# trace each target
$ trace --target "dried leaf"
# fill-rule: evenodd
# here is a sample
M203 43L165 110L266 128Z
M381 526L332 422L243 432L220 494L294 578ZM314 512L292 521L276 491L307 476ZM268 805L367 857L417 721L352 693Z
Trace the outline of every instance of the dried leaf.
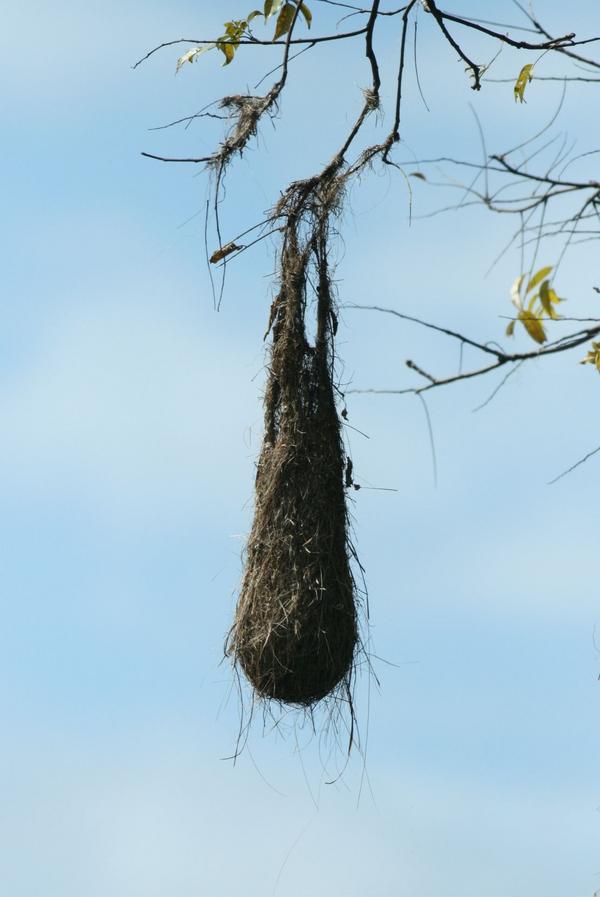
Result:
M425 175L421 172L420 171L410 172L410 176L413 177L417 178L421 180L426 181L427 179Z
M514 87L514 91L515 101L524 102L524 94L527 83L532 80L533 64L526 64L521 70Z
M193 48L184 54L178 59L176 67L176 74L181 68L187 62L193 63L200 55L216 47L217 43L210 43L197 47Z
M229 242L231 243L224 245L226 246L221 247L212 254L209 260L211 264L216 264L221 261L232 253L242 248L234 242Z

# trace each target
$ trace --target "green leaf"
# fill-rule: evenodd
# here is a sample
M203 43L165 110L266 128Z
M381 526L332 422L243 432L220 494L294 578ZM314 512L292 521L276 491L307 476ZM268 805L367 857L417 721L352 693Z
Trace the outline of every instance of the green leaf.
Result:
M286 3L281 9L279 14L273 40L277 40L288 33L295 16L296 11L296 7L290 3Z
M528 293L542 281L543 281L552 270L554 266L548 266L538 270L532 277L529 282L526 288L526 293Z
M253 19L259 16L261 16L264 14L259 10L254 10L248 14L247 19L247 24L248 24L253 21Z
M283 0L265 0L264 7L264 15L265 21L272 16L278 13L280 9L283 4Z
M530 337L540 344L542 344L546 341L547 337L541 321L536 315L529 311L522 310L519 314L519 319L523 324Z
M521 70L514 87L514 91L515 101L524 102L524 94L527 83L531 81L533 76L532 73L534 68L533 64L526 64Z
M299 7L300 5L300 10L307 24L308 28L312 27L311 26L312 20L312 14L310 10L304 2L300 2Z
M514 318L513 320L511 320L506 329L506 335L511 337L514 336L514 332L516 321Z

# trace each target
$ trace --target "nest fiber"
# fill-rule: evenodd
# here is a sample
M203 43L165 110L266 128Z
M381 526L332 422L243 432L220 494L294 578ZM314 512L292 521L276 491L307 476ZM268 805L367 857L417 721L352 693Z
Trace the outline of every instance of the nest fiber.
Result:
M354 579L350 567L344 475L345 459L332 380L332 344L335 321L325 256L318 257L316 266L317 322L314 346L308 342L305 325L307 268L315 247L299 252L293 233L288 232L282 258L280 291L272 307L272 346L265 400L265 432L257 470L254 520L247 546L245 571L228 648L259 696L309 708L341 685L349 685L358 638Z

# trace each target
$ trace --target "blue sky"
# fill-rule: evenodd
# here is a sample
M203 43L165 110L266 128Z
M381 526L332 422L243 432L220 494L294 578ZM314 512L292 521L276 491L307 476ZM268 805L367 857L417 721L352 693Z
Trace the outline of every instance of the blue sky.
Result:
M193 895L346 895L588 897L600 886L599 656L593 633L600 620L597 583L597 464L595 460L549 488L548 480L600 443L596 414L598 375L569 356L524 366L485 410L472 414L498 381L476 381L430 395L439 476L435 487L423 408L411 397L349 395L350 422L370 438L348 433L358 482L398 491L360 491L353 506L357 543L370 588L372 652L398 666L375 661L381 689L362 681L359 702L367 759L355 755L335 785L326 785L344 759L305 727L289 727L286 737L254 727L246 754L231 764L239 715L230 668L221 662L251 516L254 461L260 444L265 324L273 288L274 244L262 244L230 266L222 310L215 314L204 258L202 214L209 184L203 171L141 159L140 150L177 155L205 154L219 139L219 123L156 133L146 129L192 112L218 96L250 88L278 59L245 52L226 70L210 54L174 77L177 47L132 72L131 63L163 39L214 36L224 18L248 9L189 2L26 2L5 12L0 54L3 84L2 322L0 329L0 555L2 618L0 641L0 788L0 878L9 897L189 897ZM444 204L445 192L415 181L410 227L405 180L376 170L352 189L341 227L337 274L340 302L387 305L485 339L501 338L520 256L510 252L485 276L513 225L478 209L424 220L418 217ZM264 123L257 142L229 175L222 227L229 237L254 223L288 181L326 162L358 107L368 75L359 44L299 58L275 128ZM511 85L490 85L474 97L460 65L421 15L420 78L431 112L425 111L408 70L402 156L452 154L478 158L481 151L469 101L475 105L493 152L517 142L543 125L558 103L558 86L534 81L524 106L514 104ZM346 378L355 388L411 386L407 356L440 373L457 367L456 347L411 325L344 308L338 344ZM574 315L596 314L595 244L582 244L565 258L557 285ZM600 134L590 111L595 88L569 89L556 129L576 136L578 152L597 147ZM569 10L550 0L536 10L553 32L599 33L600 23L593 0ZM392 107L397 32L386 23L379 35L386 110ZM528 58L506 51L498 62L498 77L513 75ZM518 9L493 0L488 18L518 23ZM333 12L314 2L315 32L335 25ZM541 261L552 264L558 248L549 244ZM465 0L459 11L473 14L481 5Z

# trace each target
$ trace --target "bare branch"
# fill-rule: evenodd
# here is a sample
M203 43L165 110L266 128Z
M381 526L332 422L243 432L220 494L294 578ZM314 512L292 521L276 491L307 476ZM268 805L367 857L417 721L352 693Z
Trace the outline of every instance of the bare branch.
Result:
M480 343L469 338L457 332L422 320L399 312L397 310L373 305L347 304L341 307L361 310L374 311L382 313L390 314L403 320L415 323L419 325L459 340L463 344L471 346L485 353L493 355L497 358L504 357L504 353L498 351L485 344Z
M337 34L306 38L296 38L289 41L283 40L260 40L254 37L235 41L238 46L284 47L289 44L295 45L304 44L315 44L338 41L347 39L365 34L367 29L364 27L356 30ZM186 39L182 38L164 42L149 51L132 66L134 70L156 53L165 48L182 43L196 45L211 44L218 43L216 38L192 39Z
M463 26L483 33L501 42L518 49L541 50L556 50L575 45L575 33L570 33L558 38L552 38L549 34L546 42L538 42L518 41L511 38L505 33L491 30L477 23L477 20L460 17L438 9L429 0L427 4L431 8L434 15L438 14L441 19L446 19ZM587 43L587 40L580 43Z
M478 377L498 369L507 364L515 364L556 354L569 351L582 345L600 334L600 324L568 335L530 352L510 353L495 349L491 345L480 343L454 331L421 320L417 318L400 313L393 309L376 306L346 305L345 308L351 308L376 311L390 314L452 337L485 353L493 355L495 359L494 363L443 378L436 378L426 372L412 360L406 361L406 365L428 381L425 386L399 389L350 389L347 393L366 393L398 395L409 394L420 394L434 388Z
M480 90L481 86L481 81L482 67L474 63L465 53L460 46L454 39L446 27L444 21L447 16L438 9L434 0L427 0L427 4L426 8L431 12L446 39L471 71L473 76L473 81L472 90Z
M533 25L537 32L551 40L551 35L518 0L513 0L513 2ZM555 47L556 50L571 58L597 68L600 68L600 62L581 56L564 47ZM588 41L580 41L581 45ZM594 42L599 38L593 38Z

